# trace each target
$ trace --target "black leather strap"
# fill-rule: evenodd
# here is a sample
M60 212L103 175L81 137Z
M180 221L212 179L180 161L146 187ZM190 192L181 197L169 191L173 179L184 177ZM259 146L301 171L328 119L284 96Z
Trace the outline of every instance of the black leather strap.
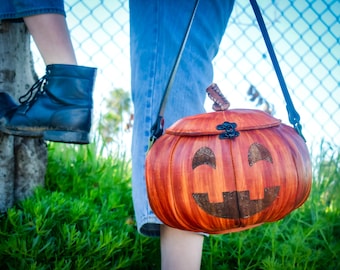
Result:
M164 93L162 99L157 118L151 129L151 136L150 138L149 149L151 146L155 141L157 139L163 134L164 122L164 118L163 120L164 115L165 107L170 90L172 87L175 76L186 44L190 31L197 9L200 0L196 0L196 2L186 31L179 51L177 55L175 63L171 72L171 74Z
M280 84L282 92L284 96L286 103L286 107L288 114L289 120L290 122L301 137L305 140L304 136L302 134L302 128L300 122L300 116L294 107L294 106L289 93L277 59L268 33L262 16L256 0L250 0L253 9L256 17L266 45L269 54L271 59Z

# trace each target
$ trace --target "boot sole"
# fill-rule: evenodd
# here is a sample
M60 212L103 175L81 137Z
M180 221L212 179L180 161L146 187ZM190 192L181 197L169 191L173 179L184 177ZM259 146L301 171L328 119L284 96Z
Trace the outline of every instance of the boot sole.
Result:
M19 130L9 129L2 127L0 127L0 132L2 132L8 135L18 136L25 137L29 137L36 138L43 137L44 140L49 141L66 143L81 144L90 144L89 133L85 131L66 131L50 130L40 131L34 130L36 131L28 130Z
M64 131L48 130L43 132L43 136L44 140L50 141L67 143L80 144L89 144L90 140L89 139L89 133L84 131Z
M43 130L25 130L13 129L9 129L5 127L0 126L0 132L2 132L8 135L18 136L27 137L42 137L43 135Z

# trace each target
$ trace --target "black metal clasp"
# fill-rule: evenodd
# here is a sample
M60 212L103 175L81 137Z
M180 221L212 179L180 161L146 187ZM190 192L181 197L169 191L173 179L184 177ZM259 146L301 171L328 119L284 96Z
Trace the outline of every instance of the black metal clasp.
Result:
M216 129L219 130L225 130L225 132L221 133L219 136L220 139L232 139L238 136L239 136L240 133L237 131L236 130L237 125L236 123L224 122L223 124L219 125L217 125Z
M151 147L159 137L163 134L164 124L164 119L163 117L159 115L156 120L151 129L151 135L149 139L148 151L149 151Z

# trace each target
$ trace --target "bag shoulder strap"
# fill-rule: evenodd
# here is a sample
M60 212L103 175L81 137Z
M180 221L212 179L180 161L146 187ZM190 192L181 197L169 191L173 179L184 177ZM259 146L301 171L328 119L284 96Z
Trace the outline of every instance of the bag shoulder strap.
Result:
M300 122L300 116L296 110L294 106L289 93L283 76L277 59L274 50L268 33L262 16L256 0L250 0L253 9L256 17L266 45L276 73L279 82L281 87L282 92L286 102L286 107L288 114L289 120L292 125L299 135L306 141L302 133L302 128Z
M176 58L175 63L173 67L164 93L161 102L157 118L151 129L151 134L149 144L149 149L156 140L163 134L164 124L164 115L165 107L168 97L170 90L172 87L173 83L183 52L189 35L192 24L196 13L199 2L199 0L196 0L196 2L190 19L180 48Z

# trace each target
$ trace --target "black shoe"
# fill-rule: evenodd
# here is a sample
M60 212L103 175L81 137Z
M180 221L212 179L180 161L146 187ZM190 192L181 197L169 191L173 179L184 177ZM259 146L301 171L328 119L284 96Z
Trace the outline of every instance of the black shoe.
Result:
M93 102L92 95L96 73L96 69L87 67L55 64L46 66L46 75L36 82L28 92L18 100L22 103L15 108L15 103L7 96L2 93L0 96L0 131L7 134L19 136L42 137L46 140L59 142L84 144L89 143L89 134L91 127ZM9 109L4 114L3 104Z

